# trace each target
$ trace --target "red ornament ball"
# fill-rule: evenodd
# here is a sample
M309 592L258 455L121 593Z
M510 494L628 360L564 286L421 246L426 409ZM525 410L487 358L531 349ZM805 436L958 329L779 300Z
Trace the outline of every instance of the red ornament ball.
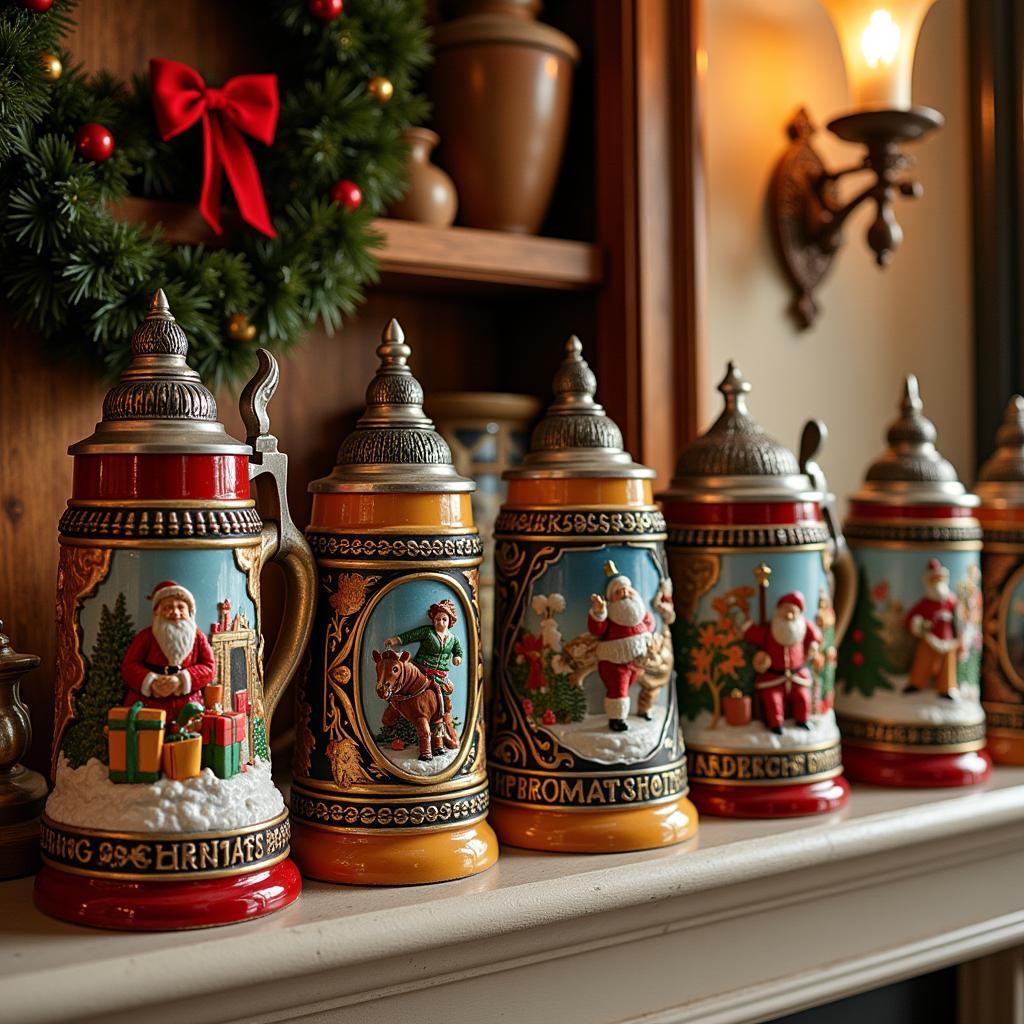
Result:
M95 123L88 123L83 125L75 132L74 141L77 152L84 158L96 162L102 162L106 160L113 154L115 146L112 134L105 126Z
M551 725L556 724L557 718L553 710L551 709L547 709L542 716L542 723L545 725Z
M865 660L863 652L857 651L852 654L851 659L852 663L856 666L862 666Z
M309 12L315 17L324 22L329 22L334 20L340 16L343 12L344 0L309 0L308 5Z
M356 210L361 206L363 198L361 189L355 182L346 179L338 181L331 189L330 196L333 201L344 205L350 210Z
M50 10L52 6L53 0L20 0L20 5L25 9L35 13L44 13Z
M863 642L864 636L863 631L859 629L854 629L852 632L852 638L854 642L859 643Z

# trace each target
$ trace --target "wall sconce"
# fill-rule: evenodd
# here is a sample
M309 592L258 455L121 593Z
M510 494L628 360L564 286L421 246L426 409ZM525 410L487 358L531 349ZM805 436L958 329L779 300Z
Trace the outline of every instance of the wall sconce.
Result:
M813 297L843 242L842 229L849 215L865 201L874 200L877 214L866 235L878 265L886 267L902 240L902 230L892 210L896 193L917 198L924 192L919 183L902 175L914 162L900 151L903 144L917 140L945 122L938 110L911 104L911 76L919 31L933 0L823 0L840 38L854 110L829 122L828 129L839 138L867 148L862 163L836 170L828 170L811 142L815 130L806 111L801 108L787 128L791 142L774 170L769 196L775 237L784 267L797 292L791 311L801 329L811 326L820 311ZM839 196L838 182L848 174L871 173L873 180L845 202Z

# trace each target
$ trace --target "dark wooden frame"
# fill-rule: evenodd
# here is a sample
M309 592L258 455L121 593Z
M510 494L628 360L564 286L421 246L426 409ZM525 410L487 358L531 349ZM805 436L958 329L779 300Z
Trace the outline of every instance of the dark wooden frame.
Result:
M1024 0L973 0L968 4L970 59L970 94L973 156L974 312L976 358L976 449L979 462L991 452L1004 405L1011 393L1024 389Z

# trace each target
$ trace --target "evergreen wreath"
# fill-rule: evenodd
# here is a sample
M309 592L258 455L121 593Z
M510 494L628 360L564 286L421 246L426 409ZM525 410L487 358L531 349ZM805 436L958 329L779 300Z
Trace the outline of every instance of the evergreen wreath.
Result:
M202 169L202 134L197 128L163 143L154 122L148 76L124 84L108 73L85 74L60 47L78 0L0 0L0 290L17 319L43 334L59 358L99 361L111 376L124 368L129 352L125 341L144 314L154 289L161 286L190 342L190 362L213 388L236 382L250 370L256 344L284 353L319 319L332 332L361 300L364 286L376 280L372 220L404 191L407 148L400 137L408 126L422 122L428 111L415 80L430 59L423 0L344 0L343 14L324 21L311 0L259 0L254 30L271 38L282 103L274 146L252 145L277 237L270 239L246 228L228 248L170 245L157 230L115 219L109 207L128 195L197 203ZM116 147L109 159L93 163L76 152L74 132L92 122L111 131ZM333 185L355 181L364 199L355 210L330 198ZM238 314L255 328L255 338L232 339L227 326ZM64 68L55 81L44 74L44 57L58 56ZM370 84L381 77L390 81L394 94L383 103Z

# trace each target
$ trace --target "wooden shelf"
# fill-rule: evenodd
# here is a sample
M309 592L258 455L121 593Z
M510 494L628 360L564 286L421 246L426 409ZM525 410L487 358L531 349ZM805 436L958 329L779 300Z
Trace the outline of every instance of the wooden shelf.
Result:
M380 218L373 225L384 242L377 252L381 271L386 280L411 281L429 280L564 291L595 288L603 281L604 263L600 248L591 243L457 227L439 228L413 222ZM112 211L121 219L161 226L167 240L173 244L203 244L211 247L224 246L241 224L231 210L224 213L225 234L217 237L192 205L128 197Z
M186 1019L192 1024L263 1021L405 1024L434 1020L463 1024L493 1019L598 1024L749 1024L1015 946L1024 940L1024 769L1000 769L985 786L962 790L915 791L854 786L849 807L830 816L772 821L702 820L698 838L685 846L633 854L557 856L503 849L498 865L474 878L438 885L375 889L306 882L298 903L262 921L192 933L138 935L100 932L51 921L32 908L30 878L0 884L0 990L4 995L0 1018L26 1024L87 1020L115 1024L165 1024Z

